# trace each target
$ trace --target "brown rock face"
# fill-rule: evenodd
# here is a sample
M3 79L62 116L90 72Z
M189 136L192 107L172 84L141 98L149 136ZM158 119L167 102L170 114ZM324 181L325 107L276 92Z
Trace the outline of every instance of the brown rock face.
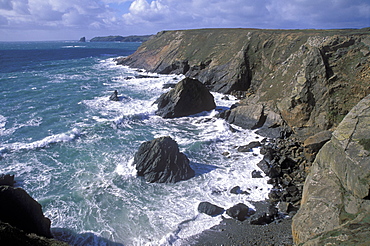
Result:
M370 95L359 102L348 114L333 133L331 140L324 145L316 157L310 172L305 182L300 209L293 219L293 224L292 228L294 240L297 244L302 243L306 245L324 245L328 243L335 245L370 245L370 239L370 187L370 150L369 146L370 140Z

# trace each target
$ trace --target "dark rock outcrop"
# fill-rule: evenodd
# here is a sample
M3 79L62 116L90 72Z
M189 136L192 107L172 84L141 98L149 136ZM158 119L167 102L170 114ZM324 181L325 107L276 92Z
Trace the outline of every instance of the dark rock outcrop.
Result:
M23 231L7 223L0 221L0 244L2 245L21 246L29 245L36 246L68 246L69 244L67 243L48 238L42 237L32 233L26 233Z
M15 188L8 186L0 186L0 221L8 223L12 226L22 230L27 233L34 233L40 236L51 238L50 226L51 222L48 218L44 217L40 204L27 194L27 192L20 188Z
M263 178L263 177L260 171L254 170L253 170L251 175L253 179L254 178Z
M147 182L168 183L173 183L193 177L195 174L194 170L190 167L188 158L182 153L180 153L177 143L171 137L162 137L142 143L134 157L134 165L136 165L137 175L139 176L143 176Z
M249 208L248 206L242 203L239 203L226 210L227 215L228 215L231 217L240 221L244 221L246 218L246 217L251 215L255 213L255 211L254 210Z
M237 150L240 152L248 152L252 151L253 148L256 148L261 146L261 143L257 141L254 141L248 144L243 146L239 146Z
M206 214L212 216L214 216L222 214L224 211L224 209L223 208L208 202L201 202L198 206L198 212Z
M355 106L343 120L333 133L331 140L324 145L318 153L305 182L303 192L300 209L293 219L292 230L295 243L306 245L324 245L328 243L335 245L370 245L370 228L369 224L370 214L370 150L367 145L370 141L370 94Z
M114 101L119 101L118 92L116 89L111 95L109 98L109 100Z
M85 37L81 37L79 40L79 42L86 42L86 38Z
M156 100L158 107L156 114L164 118L173 118L187 116L214 109L216 107L213 96L203 84L197 80L189 78L186 78L181 81L172 89L168 92L163 94L161 97Z
M16 182L14 180L14 175L5 174L1 174L0 177L0 186L2 185L13 186Z

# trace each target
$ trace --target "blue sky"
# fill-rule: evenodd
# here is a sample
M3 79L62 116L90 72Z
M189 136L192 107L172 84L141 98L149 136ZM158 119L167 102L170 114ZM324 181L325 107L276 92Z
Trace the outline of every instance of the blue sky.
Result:
M160 31L166 30L205 28L270 28L274 29L281 28L287 29L306 28L324 29L322 28L361 28L370 26L370 0L0 0L0 41L66 40L77 40L84 35L88 40L96 36L119 35L125 36L132 35L154 34Z

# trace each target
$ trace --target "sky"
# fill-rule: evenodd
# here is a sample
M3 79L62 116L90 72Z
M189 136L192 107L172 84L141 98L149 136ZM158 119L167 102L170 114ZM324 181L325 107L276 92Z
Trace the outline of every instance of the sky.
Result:
M97 36L119 35L124 36L154 34L163 30L174 30L204 28L246 28L279 29L325 29L370 27L370 0L0 0L0 41L37 41L60 40L77 40L84 36L88 40Z

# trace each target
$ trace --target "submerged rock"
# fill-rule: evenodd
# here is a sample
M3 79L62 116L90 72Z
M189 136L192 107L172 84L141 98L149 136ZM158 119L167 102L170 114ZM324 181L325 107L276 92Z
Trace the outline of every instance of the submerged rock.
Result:
M27 233L34 233L40 236L43 236L48 238L52 238L50 227L51 222L48 218L44 217L42 210L41 205L30 196L27 192L20 188L15 188L8 186L0 186L0 221L7 223Z
M136 168L138 176L143 176L147 182L168 183L174 183L182 180L186 180L194 176L195 174L194 170L190 167L188 158L184 154L179 152L178 144L171 138L167 136L168 137L162 137L142 143L134 157L134 164Z
M214 109L216 107L213 96L203 84L199 80L188 78L183 79L183 80L176 84L175 88L166 93L161 95L156 101L158 105L158 109L156 112L156 114L164 118L173 118L187 116Z

